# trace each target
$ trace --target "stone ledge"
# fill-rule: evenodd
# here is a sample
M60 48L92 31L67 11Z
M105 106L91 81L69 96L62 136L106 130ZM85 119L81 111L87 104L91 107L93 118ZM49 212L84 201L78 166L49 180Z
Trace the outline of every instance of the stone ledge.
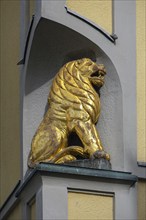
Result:
M44 163L40 163L33 169L28 170L28 172L24 181L17 191L16 193L16 197L18 197L21 193L25 187L33 177L33 176L37 175L44 176L52 176L68 178L80 179L87 180L87 176L89 180L95 180L108 183L108 182L113 183L125 184L130 186L130 187L134 185L138 180L138 176L133 175L129 172L115 171L112 170L98 169L89 168L81 167L66 165L58 164Z
M43 174L48 175L52 175L52 174L57 176L60 175L66 176L73 175L75 178L87 176L91 178L96 177L94 178L102 179L103 181L105 178L107 183L107 180L113 180L113 182L117 181L126 183L133 185L136 181L137 183L138 177L136 176L131 174L131 172L126 172L109 170L101 169L97 169L82 167L72 166L68 165L45 163L41 163L35 167L36 171L40 172Z
M139 167L146 167L146 162L138 161L137 163Z
M78 160L66 163L63 165L66 165L78 167L91 168L96 169L100 169L111 170L112 167L110 161L107 160L103 158L98 158L96 159L90 159Z
M137 182L138 178L137 176L133 175L129 172L116 171L103 169L88 168L84 167L79 167L71 165L53 164L45 163L41 163L37 165L35 169L29 169L23 182L19 183L15 189L1 208L1 212L2 216L6 216L6 210L10 210L13 205L18 201L21 196L21 195L30 184L35 184L36 179L40 184L43 176L53 177L57 177L59 179L60 177L66 179L65 181L67 182L67 179L79 179L85 181L87 180L99 182L108 184L108 183L125 185L129 185L130 188L133 185Z

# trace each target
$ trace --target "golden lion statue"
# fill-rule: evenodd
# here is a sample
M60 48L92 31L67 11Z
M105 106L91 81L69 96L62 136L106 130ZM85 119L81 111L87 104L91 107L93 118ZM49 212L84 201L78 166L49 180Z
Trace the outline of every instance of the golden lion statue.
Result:
M35 134L32 141L31 149L28 161L28 166L33 167L37 164L41 162L58 163L63 163L76 160L78 156L85 158L103 158L110 160L109 154L105 152L101 143L98 133L96 129L95 124L98 120L100 112L100 101L99 96L91 84L94 84L98 89L103 86L104 82L104 76L106 73L105 69L103 65L98 65L92 61L88 58L84 58L78 60L72 61L64 65L60 70L54 79L48 99L49 104L49 108ZM83 146L68 146L68 138L70 133L76 133L82 142Z

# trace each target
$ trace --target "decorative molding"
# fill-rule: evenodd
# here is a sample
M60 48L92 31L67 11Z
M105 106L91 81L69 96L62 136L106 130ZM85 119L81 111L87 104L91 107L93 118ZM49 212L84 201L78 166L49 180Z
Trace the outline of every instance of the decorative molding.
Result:
M71 10L65 5L64 7L65 7L67 13L69 13L69 14L74 16L79 19L83 21L94 28L95 29L97 30L109 40L113 43L116 43L116 41L118 38L118 36L114 33L110 35L109 33L108 33L103 29L99 26L95 24L95 23L88 19L83 16L79 15L79 14Z
M144 162L138 161L137 163L139 167L146 167L146 162Z
M34 17L35 17L33 14L32 18L28 32L25 45L23 58L16 64L19 65L25 64L25 60L28 46L29 41L32 29L34 21Z
M35 174L47 175L52 176L50 175L69 177L67 178L74 176L74 178L84 178L88 177L92 179L93 178L99 179L106 182L107 180L116 183L121 183L128 184L131 186L132 186L138 181L138 177L134 175L131 174L131 172L114 171L110 170L95 169L87 168L77 167L66 165L61 165L63 164L58 165L49 163L41 163L37 165L35 169L30 170L30 172L23 183L19 188L17 192L16 193L16 197L18 197L24 189L25 187Z

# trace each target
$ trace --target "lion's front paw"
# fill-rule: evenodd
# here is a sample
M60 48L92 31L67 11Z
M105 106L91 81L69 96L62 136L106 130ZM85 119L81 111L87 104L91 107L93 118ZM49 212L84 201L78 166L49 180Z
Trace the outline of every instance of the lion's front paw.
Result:
M91 159L99 158L103 158L107 160L110 160L110 156L107 152L99 150L97 151L96 151L92 154Z

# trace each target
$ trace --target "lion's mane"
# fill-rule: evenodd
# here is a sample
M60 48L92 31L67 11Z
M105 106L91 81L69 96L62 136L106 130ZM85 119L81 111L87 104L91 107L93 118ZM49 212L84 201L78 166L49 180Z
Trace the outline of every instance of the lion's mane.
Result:
M97 120L99 115L100 109L100 100L98 95L94 89L89 79L85 74L84 76L80 70L79 70L75 64L75 62L70 62L72 63L68 63L61 68L59 72L56 76L53 82L49 96L50 112L52 112L51 116L49 117L54 117L60 119L66 119L66 112L68 108L70 108L75 109L80 111L80 113L84 111L85 112L86 112L95 124ZM83 65L86 65L86 61L85 64Z

